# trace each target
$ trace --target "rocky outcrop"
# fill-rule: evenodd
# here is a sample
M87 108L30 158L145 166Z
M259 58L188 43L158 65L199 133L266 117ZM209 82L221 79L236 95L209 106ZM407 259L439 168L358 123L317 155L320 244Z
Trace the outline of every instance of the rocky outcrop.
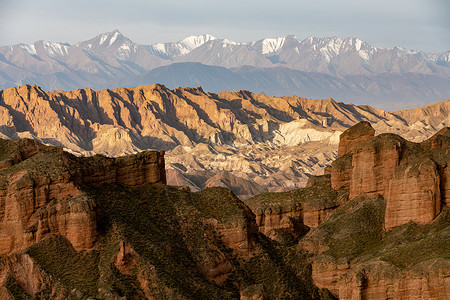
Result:
M301 205L295 205L295 204L291 207L269 207L263 210L259 208L256 212L256 224L258 225L259 231L268 237L275 240L281 240L284 238L279 234L284 232L289 233L293 235L297 235L301 234L301 231L304 231L303 224L303 210Z
M298 245L315 256L312 260L312 278L318 287L327 289L338 299L407 299L411 298L432 299L444 299L448 293L448 260L441 250L449 247L448 242L448 169L450 162L450 128L444 128L429 139L419 143L411 143L394 134L382 134L368 139L364 131L360 131L363 140L358 142L357 135L353 135L354 141L350 151L344 152L328 169L332 188L339 191L349 190L349 202L341 204L325 222L309 232ZM358 132L351 128L349 133Z
M447 299L449 286L448 280L450 264L448 260L442 259L436 259L436 260L424 262L416 266L412 270L406 271L402 271L397 269L391 265L383 262L374 263L367 265L363 268L352 270L347 273L339 279L339 289L338 294L340 299L348 300L353 299L439 299Z
M255 253L255 245L253 241L254 237L258 233L258 229L254 213L229 190L221 187L211 187L194 194L194 201L200 204L214 206L214 204L221 205L220 211L214 212L207 210L202 211L202 218L204 223L212 228L217 234L216 238L233 251L233 256L244 258L249 258ZM223 202L224 199L229 199L226 203Z
M362 143L371 139L375 136L375 131L372 127L369 122L365 121L366 122L361 122L353 126L347 130L343 132L340 136L338 150L338 158L352 151L357 145Z
M388 230L411 221L420 224L426 224L431 223L440 212L441 206L440 177L438 173L436 164L430 158L426 158L416 162L403 165L395 170L389 182L389 194L385 196L388 200L387 203L385 221L385 229Z
M99 156L91 158L79 158L63 152L61 148L47 147L32 140L21 140L7 141L0 141L3 151L2 170L0 170L1 183L0 192L0 254L7 254L20 251L52 234L60 234L66 237L77 250L93 248L98 238L97 225L99 216L96 203L78 187L84 185L92 185L108 183L120 184L125 186L134 187L149 183L165 183L164 152L146 152L134 156L114 159Z
M339 260L336 260L332 257L324 255L325 256L321 256L320 260L317 259L313 261L312 266L312 278L315 284L320 288L325 288L329 290L335 296L340 295L340 280L341 276L347 273L350 269L350 265L347 259L343 258Z
M448 166L450 159L449 149L450 145L450 136L448 128L444 128L429 139L419 144L409 142L396 135L390 134L381 134L368 140L368 137L374 131L367 129L371 125L363 123L356 126L343 133L344 136L352 136L353 143L350 150L333 162L330 171L332 188L338 190L349 189L350 193L349 198L353 199L358 196L369 196L379 194L387 200L385 224L387 230L411 221L422 224L430 223L440 213L441 207L448 204ZM340 140L348 144L348 138ZM349 145L341 147L347 149ZM358 133L362 136L359 140Z
M234 277L249 260L263 250L256 241L261 239L253 212L228 189L220 187L212 187L196 193L190 193L189 188L165 186L164 152L146 152L127 157L111 158L99 155L91 157L79 157L63 152L61 148L44 146L29 140L2 141L0 145L3 168L0 172L2 186L1 193L0 251L2 255L0 263L0 294L3 298L28 297L58 299L71 298L113 298L117 295L142 298L165 296L171 298L197 296L219 299L234 297L247 282L243 279ZM271 243L266 241L264 245L265 251L273 251Z
M360 195L372 195L376 194L387 195L389 188L389 180L394 171L399 164L404 146L404 140L398 136L391 134L382 134L370 140L355 147L352 153L352 168L350 186L350 199Z
M352 153L348 153L344 155L332 162L331 167L327 170L331 177L331 185L334 190L340 190L349 189L351 184L353 167L352 166Z
M86 185L110 183L114 183L130 187L136 187L148 183L166 183L166 178L164 156L164 151L146 151L135 155L116 158L114 159L100 156L96 156L86 159L77 159L83 166L79 172L74 173L72 179L77 184L82 185Z
M282 243L293 239L297 239L303 236L310 230L317 227L326 221L329 216L341 205L347 201L349 195L345 191L335 192L331 186L331 176L329 175L311 177L308 181L306 188L279 193L265 193L252 197L244 202L255 212L256 218L256 222L260 232L272 239Z
M37 86L23 86L0 91L0 138L30 138L56 146L61 146L75 153L88 156L96 154L119 156L153 149L166 150L167 168L181 171L186 176L177 178L169 184L175 185L181 180L182 185L191 185L192 177L201 178L206 172L209 177L194 185L201 189L209 178L222 172L250 181L253 186L243 192L283 191L304 187L309 176L321 174L323 169L335 159L340 134L349 127L363 121L359 129L342 136L341 148L338 152L340 158L356 144L373 135L370 128L363 124L370 122L379 133L392 132L400 134L407 139L419 142L429 137L447 124L450 100L418 109L391 113L366 106L358 106L336 102L332 99L314 100L297 97L271 97L246 91L214 93L205 92L202 88L179 88L172 90L160 84L98 91L87 89L48 92ZM358 135L359 130L364 131L363 138Z

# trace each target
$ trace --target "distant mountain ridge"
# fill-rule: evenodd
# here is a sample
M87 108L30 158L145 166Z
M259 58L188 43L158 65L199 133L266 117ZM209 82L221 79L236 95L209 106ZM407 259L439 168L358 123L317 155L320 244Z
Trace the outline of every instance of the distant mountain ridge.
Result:
M278 96L290 94L314 98L332 97L347 102L362 103L402 103L397 108L417 106L450 98L450 51L436 54L395 48L377 48L356 38L310 37L300 41L294 36L264 39L252 42L240 43L207 35L191 36L177 42L146 45L137 44L116 30L76 44L59 43L40 41L28 45L22 44L0 47L0 89L26 84L38 84L46 90L70 90L87 87L97 89L122 87L124 82L131 86L143 84L163 83L172 88L179 86L210 86L210 80L217 81L217 85L206 89L212 92L245 89ZM209 72L209 78L202 77L200 68L193 69L182 79L172 80L172 84L151 78L158 68L174 64L175 74L180 67L184 68L196 65L183 65L179 63L198 63L204 65L203 69L217 67L227 68L230 72ZM227 77L235 77L234 82L227 82Z
M59 91L48 92L37 86L23 86L0 91L0 138L8 139L29 138L55 146L62 146L73 152L86 155L103 154L110 156L118 156L150 149L165 150L168 169L176 170L168 173L168 183L183 182L194 190L209 186L231 184L234 191L241 196L253 191L282 190L304 186L308 177L319 174L335 158L339 136L345 129L361 121L369 121L378 133L389 132L399 134L408 139L419 142L427 138L450 123L450 100L445 101L412 110L389 112L367 106L357 106L336 101L332 99L315 100L296 97L271 97L246 91L213 93L205 92L201 87L171 89L159 84L148 86L97 91L89 89L81 89L67 92ZM237 177L246 179L239 183ZM215 182L206 182L214 177Z

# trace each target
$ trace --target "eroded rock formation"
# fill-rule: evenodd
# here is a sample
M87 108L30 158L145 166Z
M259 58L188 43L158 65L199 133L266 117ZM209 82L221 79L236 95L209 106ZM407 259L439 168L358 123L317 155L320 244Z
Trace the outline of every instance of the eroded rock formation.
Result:
M373 130L365 124L342 136L341 149L337 149L340 134L349 127L361 121L370 122L378 133L393 132L415 142L421 142L449 123L450 100L409 111L388 112L366 106L358 106L336 102L332 99L315 100L296 97L272 97L245 91L214 93L205 92L201 87L169 89L159 84L148 86L97 91L86 89L70 91L46 91L37 86L21 86L0 91L0 138L30 138L56 146L61 146L74 153L85 155L102 154L110 156L119 156L152 149L166 150L167 169L179 171L185 176L169 177L169 184L182 183L196 189L203 189L210 178L209 185L221 185L221 172L231 173L235 178L232 190L240 190L244 198L265 191L283 191L304 187L310 175L317 175L336 158L336 149L340 157L356 144L373 136ZM368 130L364 135L357 134L359 130Z
M66 237L77 250L93 248L98 237L97 226L98 219L96 203L79 188L83 185L95 185L109 183L133 187L149 183L165 182L164 152L147 152L128 157L114 159L98 156L90 159L77 157L63 152L61 148L48 147L31 140L18 140L8 141L2 140L2 157L0 175L1 180L0 199L0 213L1 217L0 236L0 253L5 254L20 251L52 234L60 234Z
M422 143L413 143L390 133L374 136L369 124L363 123L349 130L341 141L348 144L342 154L327 170L327 175L309 177L305 188L279 193L263 193L241 202L228 188L212 187L192 193L188 187L166 186L164 152L152 151L126 157L110 158L103 156L79 157L63 152L61 148L45 146L31 140L0 140L0 296L6 299L29 297L58 299L67 298L108 298L191 298L196 297L216 299L270 299L281 295L298 299L337 297L342 299L419 298L444 299L449 291L447 250L449 246L449 198L450 131L447 127ZM232 182L234 177L224 174L220 180Z
M409 298L444 299L448 296L449 285L445 278L449 275L448 268L449 260L444 257L440 247L448 248L448 193L448 166L450 162L450 129L445 128L421 143L414 143L392 134L381 134L371 138L367 137L374 134L369 124L360 124L343 133L344 137L351 135L353 143L348 143L348 138L341 138L341 142L351 144L340 147L342 153L326 172L330 174L331 187L337 191L349 190L349 201L339 206L325 222L309 232L298 245L315 255L312 264L312 276L316 285L321 288L326 288L338 299L378 299L382 298L397 299ZM422 237L429 233L429 238ZM362 127L366 130L355 130ZM419 254L411 253L416 250Z
M62 299L69 298L90 298L110 299L118 296L130 298L186 298L197 297L219 299L236 298L253 280L247 276L267 278L267 271L249 276L252 262L275 265L274 259L266 260L265 253L275 250L274 245L260 236L253 212L228 189L215 186L193 194L187 187L173 187L165 185L164 152L151 151L125 157L111 158L100 155L89 157L77 157L57 147L45 146L33 140L0 140L1 189L0 198L0 296L5 299L28 298ZM301 289L287 285L289 278L277 277L284 287L274 292L272 282L268 293L273 295L277 293L296 294L303 293ZM309 295L315 292L315 287L309 282ZM293 276L303 282L299 273ZM283 272L283 266L276 266Z
M450 139L449 128L444 128L429 139L419 144L409 142L396 135L390 134L381 134L368 140L369 135L373 134L369 124L361 123L343 133L344 137L353 136L351 146L345 145L340 148L344 149L351 148L351 151L343 151L341 156L333 163L330 171L332 186L335 190L350 189L350 199L360 196L368 196L379 194L387 200L385 224L386 230L412 221L417 223L426 224L431 222L440 213L442 205L447 205L448 177L448 171ZM348 138L343 139L344 144L348 144ZM358 138L358 131L362 138Z

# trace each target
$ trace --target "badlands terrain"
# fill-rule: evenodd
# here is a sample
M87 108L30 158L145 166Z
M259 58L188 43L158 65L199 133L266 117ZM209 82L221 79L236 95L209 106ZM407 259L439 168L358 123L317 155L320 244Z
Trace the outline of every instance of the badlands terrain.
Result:
M359 106L337 102L332 99L315 100L296 97L272 97L245 91L213 93L206 92L201 88L177 88L172 90L160 84L96 91L89 89L45 92L41 87L28 85L6 89L0 92L0 137L6 139L29 138L50 145L59 146L76 155L88 156L101 154L112 157L149 150L165 150L168 184L189 186L193 192L212 186L226 186L243 199L266 191L284 191L305 186L309 176L323 174L324 168L337 158L339 137L344 130L361 121L370 121L377 134L394 133L414 142L422 142L450 123L450 100L408 110L388 112L365 105Z
M61 147L47 146L30 139L0 140L0 299L307 299L447 299L449 295L450 250L450 127L445 127L421 143L415 143L391 133L377 135L369 122L360 122L341 133L339 139L338 156L325 171L325 175L309 177L306 188L282 192L263 193L242 202L228 188L212 187L193 193L189 188L166 185L164 151L151 151L115 158L100 155L81 157L63 151Z
M157 82L163 84L172 89L181 86L201 86L206 90L218 93L225 90L232 91L244 89L276 96L299 95L306 97L334 98L341 101L362 104L373 103L379 108L400 109L416 107L447 99L450 92L450 52L434 53L405 49L399 47L383 48L371 45L355 37L308 37L301 40L292 35L249 42L236 42L208 35L190 36L177 42L161 43L146 45L136 43L115 30L75 44L39 40L31 44L19 44L0 47L0 89L29 84L37 84L45 90L72 90L88 87L97 90L110 89L127 86L137 86Z

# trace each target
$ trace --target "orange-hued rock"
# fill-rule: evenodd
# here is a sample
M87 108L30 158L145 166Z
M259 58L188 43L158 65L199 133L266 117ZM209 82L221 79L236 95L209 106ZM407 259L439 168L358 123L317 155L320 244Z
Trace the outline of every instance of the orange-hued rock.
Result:
M348 188L350 201L329 218L329 222L312 230L298 245L315 256L312 260L312 278L318 287L327 289L338 299L446 299L450 295L449 260L443 256L442 248L448 248L448 212L450 168L450 128L444 128L427 140L420 143L409 142L394 134L381 134L358 144L335 160L327 171L330 175L331 184L334 190L344 190ZM420 253L418 257L413 251ZM355 134L353 140L358 140Z
M423 262L410 270L404 271L398 269L387 263L378 261L350 271L340 278L338 295L339 299L349 300L356 299L427 299L447 299L450 294L449 268L450 266L449 260L441 259L434 259L436 260Z
M304 225L309 227L310 228L315 228L324 222L334 211L336 207L327 208L319 209L315 207L310 207L310 206L306 204L303 209L303 223Z
M439 213L442 205L447 205L450 193L449 174L448 164L450 160L449 150L450 146L450 128L443 128L429 139L419 144L408 142L395 134L382 134L352 146L352 150L341 156L333 162L329 171L333 189L338 190L349 188L350 192L349 198L353 199L358 196L368 196L379 194L388 200L386 212L386 230L412 221L423 224L431 222ZM357 130L352 127L342 134L347 136L351 133L354 141L358 141L358 134L362 135L363 139L369 137L364 130ZM362 126L360 122L356 127L370 128L369 124ZM347 138L340 141L348 144Z
M120 242L120 247L119 251L116 256L115 265L117 268L122 274L131 275L138 261L138 255L131 246L123 241Z
M260 209L256 211L256 223L258 226L260 232L264 234L268 237L276 240L278 234L280 230L288 232L292 234L296 235L301 228L297 228L302 225L303 211L302 207L299 205L294 205L286 209L281 208L283 207L272 208L268 208L264 210Z
M71 91L45 91L38 86L28 85L6 89L0 93L0 137L15 139L27 137L65 148L75 153L86 155L101 154L115 157L152 149L167 150L168 168L183 169L188 173L205 172L213 173L210 177L224 171L247 180L255 178L255 184L244 192L281 191L303 187L308 176L319 174L335 158L340 133L359 122L359 129L343 135L339 157L356 145L373 135L369 122L378 133L393 132L415 142L419 142L429 137L448 123L449 100L409 111L389 112L366 106L359 106L337 102L332 99L307 99L295 96L289 97L273 97L246 91L209 93L199 88L179 88L172 90L160 84L96 91L88 88ZM218 151L212 155L197 155L195 150L199 145L222 146L227 151Z
M40 291L47 289L47 297L53 299L66 299L64 288L59 282L52 280L51 276L42 271L29 255L25 253L20 253L8 256L2 261L3 265L0 269L0 295L1 299L16 299L6 287L6 283L9 277L12 277L20 287L25 292L29 295L34 295Z
M256 223L255 216L252 211L242 204L242 207L244 215L242 219L235 222L229 223L220 222L216 219L209 219L205 220L205 223L211 225L219 234L218 238L228 247L232 249L235 256L245 258L251 257L254 254L255 246L253 241L254 237L258 232L258 228Z
M278 235L282 232L288 233L294 237L298 237L306 233L309 229L317 227L325 221L334 211L335 207L325 208L320 208L306 204L293 203L292 205L284 207L269 207L265 209L256 209L256 223L261 233L274 240L282 241L283 237Z
M427 224L433 221L435 217L439 214L441 207L441 201L440 180L436 165L429 157L416 162L403 165L397 168L391 178L389 185L389 192L386 196L387 200L385 219L385 229L388 230L392 228L412 221L419 224Z
M100 156L94 156L93 159L79 159L83 164L83 168L79 171L75 170L73 180L80 185L85 184L87 185L109 183L117 183L129 187L136 187L146 183L166 183L164 155L164 151L146 151L134 155L116 158L108 158ZM98 161L98 164L92 163L92 161Z
M340 285L339 280L341 276L348 272L350 268L350 264L346 259L342 259L337 261L332 257L323 255L320 260L315 260L312 264L312 278L315 284L320 288L325 288L329 290L334 296L338 296L339 294Z
M256 218L256 223L261 233L274 240L283 243L289 237L294 239L298 239L304 235L310 230L317 227L326 221L329 216L341 205L348 201L348 193L344 191L337 192L332 189L331 184L330 175L324 175L310 177L306 188L280 193L265 193L252 197L245 202L255 212Z
M375 131L372 127L369 122L365 121L357 124L344 131L340 136L338 151L338 158L350 152L358 145L373 138L375 135Z
M448 165L443 169L441 170L440 175L441 199L442 203L442 204L447 206L450 207L450 165Z
M331 167L328 171L331 177L331 185L334 190L338 190L349 189L351 183L353 166L352 168L352 153L348 153L344 155L332 162Z
M350 187L350 200L359 195L365 195L369 196L377 193L386 196L389 189L389 180L394 171L399 164L404 147L404 141L401 137L391 134L383 134L355 147L352 152L352 169Z
M164 152L145 152L133 156L115 159L103 157L85 158L79 158L63 152L61 148L53 147L48 147L31 140L23 140L7 141L0 141L4 150L2 154L8 156L2 160L0 194L0 254L7 254L20 251L52 234L61 234L68 239L76 250L93 248L98 238L97 224L99 219L96 203L87 195L78 188L82 185L91 185L107 183L113 183L131 187L135 187L147 183L165 183Z

